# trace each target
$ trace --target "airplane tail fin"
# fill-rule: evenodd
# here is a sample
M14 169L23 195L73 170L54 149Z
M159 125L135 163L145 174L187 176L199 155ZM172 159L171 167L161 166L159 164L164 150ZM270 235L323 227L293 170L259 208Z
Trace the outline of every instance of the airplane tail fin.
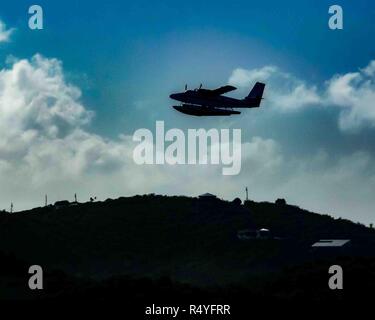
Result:
M265 84L264 83L256 82L256 83L252 89L249 94L245 99L245 100L252 101L256 102L258 107L262 98L265 86Z

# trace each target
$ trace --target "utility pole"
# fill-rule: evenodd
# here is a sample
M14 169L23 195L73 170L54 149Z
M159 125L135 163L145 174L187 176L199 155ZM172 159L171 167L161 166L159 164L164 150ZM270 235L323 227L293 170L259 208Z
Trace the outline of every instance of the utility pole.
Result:
M48 201L47 194L45 196L45 206L49 205L48 204Z
M246 201L248 201L248 187L245 188L246 194Z
M75 192L74 196L75 200L75 203L77 203L77 196Z
M13 213L13 202L11 202L10 211L10 213Z

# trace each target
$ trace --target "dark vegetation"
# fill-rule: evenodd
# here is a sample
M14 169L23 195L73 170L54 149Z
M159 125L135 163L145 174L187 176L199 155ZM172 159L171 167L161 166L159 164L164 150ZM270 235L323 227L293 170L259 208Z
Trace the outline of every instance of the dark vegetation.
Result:
M260 301L332 301L339 302L348 299L364 300L369 292L375 289L375 231L362 225L324 215L315 214L283 202L273 203L258 203L247 200L246 205L218 200L200 200L195 198L156 196L140 196L80 204L57 209L52 206L11 214L0 212L0 299L94 299L114 301L126 296L127 301L156 303L160 301L177 301L203 303L207 301L238 303L243 300ZM323 238L351 239L351 249L322 256L311 250L311 244ZM328 266L339 263L345 270L345 293L328 290ZM45 290L33 293L27 287L29 265L40 264L45 272ZM264 240L257 239L242 241L237 238L237 231L250 228L269 228L275 238Z

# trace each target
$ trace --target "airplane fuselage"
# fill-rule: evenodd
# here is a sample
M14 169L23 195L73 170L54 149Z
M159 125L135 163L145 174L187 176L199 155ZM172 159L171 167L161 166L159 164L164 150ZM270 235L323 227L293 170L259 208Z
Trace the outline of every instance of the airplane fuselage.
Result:
M195 91L190 91L183 93L172 94L171 98L184 103L200 106L203 106L217 108L246 108L257 107L259 104L259 100L253 99L242 100L229 97L221 96L203 97Z

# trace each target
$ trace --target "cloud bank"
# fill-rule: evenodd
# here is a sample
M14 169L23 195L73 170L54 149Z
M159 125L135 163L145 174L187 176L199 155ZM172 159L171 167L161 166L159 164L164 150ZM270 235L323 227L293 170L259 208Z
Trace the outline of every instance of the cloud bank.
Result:
M320 86L310 84L289 73L284 72L274 66L266 66L262 68L249 70L239 68L234 70L231 75L228 82L233 85L244 88L248 88L256 81L263 81L267 83L267 90L266 95L269 105L276 110L284 112L288 112L300 110L307 107L333 107L339 109L339 115L338 124L341 130L348 132L357 131L366 127L375 127L375 59L364 68L356 72L351 72L344 74L336 74Z
M272 106L282 111L290 111L297 110L309 105L318 104L322 101L315 86L308 86L306 83L290 74L282 71L277 66L266 66L262 68L249 70L239 68L235 69L229 79L229 83L240 88L250 88L256 81L267 82L266 93L266 98Z

